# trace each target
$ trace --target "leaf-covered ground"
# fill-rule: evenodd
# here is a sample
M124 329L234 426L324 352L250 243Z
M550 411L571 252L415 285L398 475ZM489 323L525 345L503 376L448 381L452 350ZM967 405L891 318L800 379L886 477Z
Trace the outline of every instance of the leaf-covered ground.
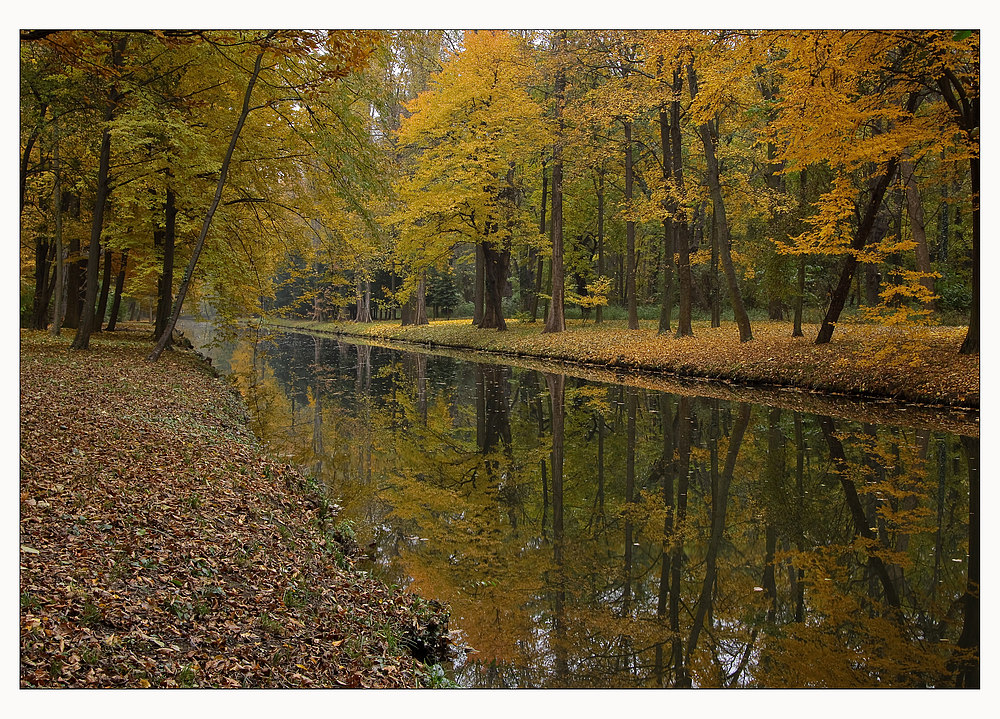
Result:
M21 687L412 687L430 684L431 671L407 652L420 655L429 642L440 651L446 614L440 607L377 582L352 568L350 533L337 523L334 507L296 471L267 457L247 428L246 412L239 395L188 351L167 352L156 365L146 362L148 330L96 335L88 352L69 352L70 334L54 340L42 332L21 333L20 534Z
M741 383L793 387L824 392L958 407L979 408L979 355L958 355L966 331L964 327L896 327L846 323L837 327L831 344L814 345L818 325L803 325L805 337L793 338L789 322L771 321L753 323L754 341L740 343L734 322L712 329L707 322L694 324L694 337L658 336L655 322L642 322L639 330L627 330L622 322L592 323L568 320L566 332L542 335L543 323L508 321L508 332L476 329L466 320L432 321L429 325L401 327L398 322L380 322L368 324L275 320L274 324L388 340L412 342L579 363L606 368L672 373L680 376L714 378Z

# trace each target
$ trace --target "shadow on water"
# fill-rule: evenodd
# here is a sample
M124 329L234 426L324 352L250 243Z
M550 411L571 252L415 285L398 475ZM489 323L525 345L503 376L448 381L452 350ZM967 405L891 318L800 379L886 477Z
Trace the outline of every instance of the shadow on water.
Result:
M273 452L321 478L337 499L379 577L451 605L452 624L474 650L455 659L451 674L460 685L480 687L975 687L979 685L979 439L941 430L875 423L710 397L686 396L467 359L357 344L334 338L289 333L210 345L202 328L191 339L239 384L251 407L255 429Z

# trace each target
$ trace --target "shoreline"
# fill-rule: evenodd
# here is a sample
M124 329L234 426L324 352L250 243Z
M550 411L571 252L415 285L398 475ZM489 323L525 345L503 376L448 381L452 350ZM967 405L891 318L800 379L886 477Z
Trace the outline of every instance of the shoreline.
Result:
M921 428L940 428L972 436L979 435L979 356L964 357L954 354L967 370L974 369L974 380L964 392L953 386L929 384L933 372L876 377L863 371L845 372L842 365L849 363L857 349L848 343L815 347L809 339L786 340L783 345L793 345L801 355L831 358L842 366L824 367L810 376L803 371L803 360L782 363L770 356L762 368L749 362L741 370L727 373L715 369L739 357L741 346L723 345L721 355L701 363L691 362L691 344L698 342L698 349L710 348L715 337L681 339L656 337L654 330L638 330L639 346L632 349L595 351L592 347L607 347L607 338L620 339L628 330L575 327L564 334L541 335L539 325L521 325L519 333L480 331L465 321L436 321L426 326L404 326L386 321L368 324L320 322L271 318L263 326L289 331L347 337L376 344L410 346L437 353L475 353L488 362L500 362L545 371L554 365L567 374L597 381L616 382L681 394L709 396L736 401L751 401L815 413L827 413L848 418L878 419ZM914 354L927 366L941 351L940 342ZM579 338L588 333L599 339L581 353ZM670 353L671 343L686 345L682 356ZM799 382L779 381L799 373ZM610 356L610 363L594 359Z

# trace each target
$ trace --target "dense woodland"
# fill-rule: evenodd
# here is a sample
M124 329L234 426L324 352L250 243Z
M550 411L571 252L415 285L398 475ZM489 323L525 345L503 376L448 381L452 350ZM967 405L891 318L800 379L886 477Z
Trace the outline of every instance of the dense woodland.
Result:
M543 322L546 333L563 330L567 316L596 322L656 320L661 333L692 334L692 320L733 321L741 341L751 341L754 318L788 319L796 335L805 323L821 324L816 342L828 342L842 319L893 324L968 324L963 353L979 352L979 32L967 31L657 31L21 31L20 159L21 325L74 331L77 350L125 319L152 319L162 352L183 305L228 320L271 313L328 320L427 322L429 316L469 316L480 329L504 330L508 319Z

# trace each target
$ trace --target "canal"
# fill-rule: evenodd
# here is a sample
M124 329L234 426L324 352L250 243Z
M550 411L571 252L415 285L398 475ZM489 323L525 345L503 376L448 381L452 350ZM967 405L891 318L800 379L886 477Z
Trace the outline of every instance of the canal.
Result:
M940 687L978 683L979 606L978 583L978 420L934 422L933 415L893 407L869 413L847 401L825 403L821 412L804 412L791 392L771 403L691 386L670 393L632 381L599 381L566 375L564 369L511 366L476 354L437 354L351 342L341 337L280 333L213 341L209 324L186 323L184 331L240 388L250 405L255 430L272 452L322 480L368 559L361 565L385 581L450 605L458 652L448 670L454 682L467 687Z

